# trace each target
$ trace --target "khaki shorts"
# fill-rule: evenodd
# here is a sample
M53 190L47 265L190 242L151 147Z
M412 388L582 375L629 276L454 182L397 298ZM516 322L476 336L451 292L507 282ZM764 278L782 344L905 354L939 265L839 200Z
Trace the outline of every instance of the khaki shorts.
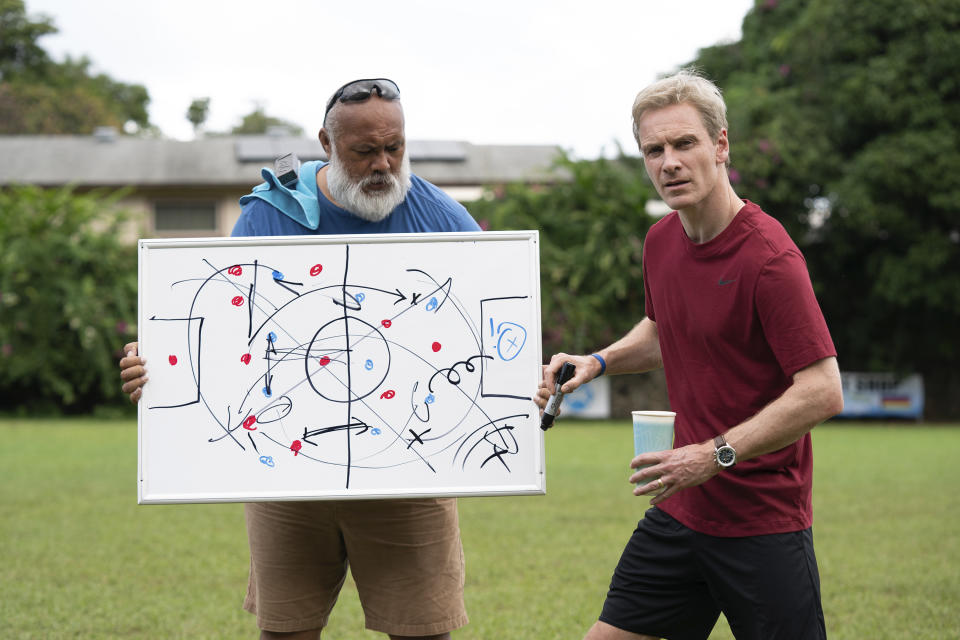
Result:
M249 585L243 608L256 615L259 629L277 632L302 631L325 627L349 567L356 583L367 629L392 634L414 636L446 633L467 624L463 595L465 573L456 502L453 498L435 499L367 500L248 503L245 508L251 559Z

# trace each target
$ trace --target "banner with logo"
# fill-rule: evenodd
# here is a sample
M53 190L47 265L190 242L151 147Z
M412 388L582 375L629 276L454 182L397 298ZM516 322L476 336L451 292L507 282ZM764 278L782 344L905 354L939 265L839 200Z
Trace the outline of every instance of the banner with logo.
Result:
M610 379L606 377L598 377L586 384L582 385L571 393L565 395L562 402L561 412L563 416L596 419L608 419L611 414L611 398Z
M924 404L924 388L922 375L916 374L901 376L890 373L841 372L844 401L844 409L839 417L880 417L922 419Z

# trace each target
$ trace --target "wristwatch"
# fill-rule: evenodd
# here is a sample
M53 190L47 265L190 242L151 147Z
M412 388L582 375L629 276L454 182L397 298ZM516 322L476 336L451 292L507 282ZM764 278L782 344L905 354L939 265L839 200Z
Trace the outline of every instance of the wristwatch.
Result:
M737 461L737 455L735 450L731 445L727 444L723 435L719 435L714 438L715 452L715 460L718 466L722 469L728 469L734 466Z

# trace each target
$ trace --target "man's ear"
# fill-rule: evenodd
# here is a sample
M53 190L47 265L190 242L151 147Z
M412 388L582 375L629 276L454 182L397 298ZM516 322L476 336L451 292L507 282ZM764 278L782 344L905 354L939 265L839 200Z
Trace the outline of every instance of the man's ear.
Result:
M721 131L717 141L717 157L716 159L718 164L725 164L728 160L730 151L728 138L726 129L721 129Z
M325 128L321 128L319 132L318 137L325 152L328 158L331 156L331 141L328 133Z

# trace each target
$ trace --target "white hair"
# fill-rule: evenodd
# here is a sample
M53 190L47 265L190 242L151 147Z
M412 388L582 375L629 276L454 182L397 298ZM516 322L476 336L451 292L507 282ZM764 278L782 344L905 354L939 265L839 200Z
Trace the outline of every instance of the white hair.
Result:
M356 180L349 176L342 162L337 155L336 146L332 134L329 141L331 149L327 174L327 184L333 198L346 210L366 220L373 222L381 221L391 214L394 209L404 201L411 186L411 174L409 156L405 148L398 176L390 172L378 171L369 176ZM364 191L368 185L388 183L390 187L384 191L371 194Z

